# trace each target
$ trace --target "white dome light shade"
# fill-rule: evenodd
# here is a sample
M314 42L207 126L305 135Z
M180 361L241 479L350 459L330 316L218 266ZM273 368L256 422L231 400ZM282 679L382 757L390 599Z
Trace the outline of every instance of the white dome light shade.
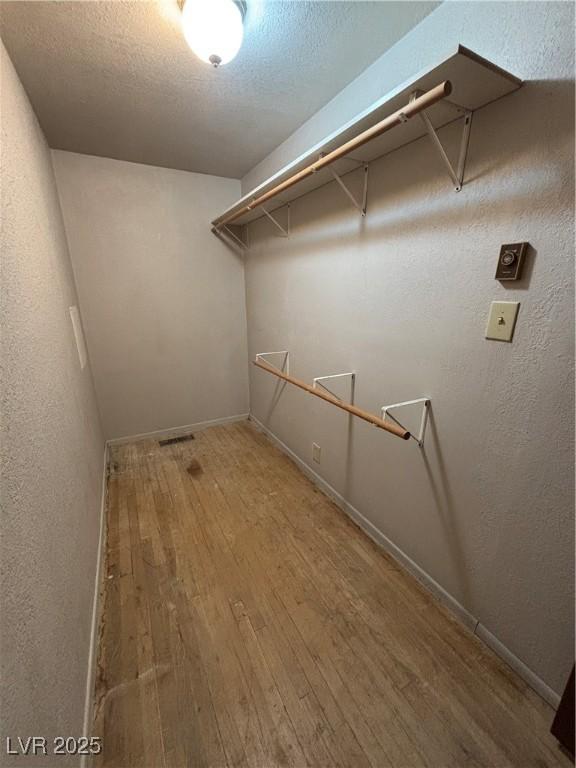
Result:
M182 15L183 34L192 51L202 60L216 67L229 62L235 57L241 47L243 36L243 20L240 8L233 0L186 0Z

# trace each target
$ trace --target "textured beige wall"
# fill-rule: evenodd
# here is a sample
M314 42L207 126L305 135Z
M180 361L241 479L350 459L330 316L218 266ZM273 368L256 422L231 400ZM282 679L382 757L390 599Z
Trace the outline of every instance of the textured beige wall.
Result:
M240 181L64 152L55 150L53 157L98 396L106 437L116 438L247 413L248 407L247 356L243 263L231 250L211 233L209 221L239 196Z
M100 515L104 447L89 365L81 371L68 310L77 300L54 178L50 153L25 94L1 43L1 180L2 208L1 256L1 444L0 647L1 688L0 713L0 764L10 764L5 749L5 736L81 735L83 718ZM50 765L51 759L30 758L28 764ZM24 765L22 756L13 764Z
M529 81L518 92L480 110L474 116L465 188L456 195L429 141L425 138L370 165L368 215L363 221L334 183L294 201L290 239L276 237L271 223L263 218L250 227L251 248L246 269L250 356L271 349L291 350L291 372L307 380L325 374L357 370L356 404L375 412L384 404L426 395L432 398L432 417L424 452L357 421L291 387L276 388L273 377L251 367L251 411L456 600L554 691L560 692L574 660L573 482L574 108L574 9L570 3L444 3L381 59L379 71L393 74L423 67L422 53L462 42ZM498 298L522 302L513 344L486 341L483 336L490 302ZM500 243L528 240L534 249L521 283L501 284L493 279ZM312 441L322 445L322 465L312 464ZM449 128L442 136L455 152L457 135Z

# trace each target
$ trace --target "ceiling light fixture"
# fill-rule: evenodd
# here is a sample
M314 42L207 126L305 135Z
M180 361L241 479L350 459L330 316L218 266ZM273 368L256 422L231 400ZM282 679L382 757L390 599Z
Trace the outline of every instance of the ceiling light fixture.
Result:
M182 15L182 25L184 37L192 50L201 60L211 64L216 68L231 61L236 55L241 47L243 36L243 21L246 10L246 3L242 0L185 0Z

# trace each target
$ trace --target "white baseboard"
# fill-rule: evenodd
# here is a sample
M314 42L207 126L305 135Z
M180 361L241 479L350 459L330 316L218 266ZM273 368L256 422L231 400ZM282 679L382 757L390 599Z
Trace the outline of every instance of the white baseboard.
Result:
M560 696L555 692L535 673L531 670L511 651L493 635L463 606L381 531L320 476L316 472L252 414L248 417L276 445L293 460L306 476L329 497L377 544L387 551L391 556L413 575L461 621L471 632L475 634L502 659L533 689L554 708L558 707Z
M531 687L549 704L556 710L560 702L560 695L554 691L537 675L529 668L485 627L479 621L476 631L476 635L499 656Z
M105 548L106 528L107 482L108 456L108 444L105 444L103 462L103 469L98 543L97 552L93 602L86 686L83 725L83 735L88 737L92 736L94 690L97 664L99 620L100 616L100 585L102 569L102 562ZM86 756L81 756L80 768L85 768L87 761Z
M106 445L119 445L143 439L154 438L173 437L193 431L197 431L214 426L248 420L249 416L248 412L241 414L219 418L187 425L175 427L127 436L109 439Z

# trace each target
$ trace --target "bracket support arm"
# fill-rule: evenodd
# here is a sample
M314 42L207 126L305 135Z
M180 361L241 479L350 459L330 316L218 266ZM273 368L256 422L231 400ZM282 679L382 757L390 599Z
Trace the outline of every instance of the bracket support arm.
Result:
M227 225L224 225L220 227L213 227L212 232L225 241L227 239L231 240L244 251L249 249L247 243L240 239Z
M266 216L275 226L280 232L283 237L289 237L290 233L290 205L287 205L287 225L285 229L272 214L266 210L266 208L262 205L259 207Z
M356 372L347 372L345 373L328 375L324 376L316 377L313 380L313 388L321 387L341 402L342 398L334 392L327 386L322 381L345 378L350 377L350 403L353 404L354 400L354 395Z
M363 192L361 201L358 200L345 183L339 174L331 166L329 169L333 177L347 197L348 197L356 209L360 212L362 216L366 216L367 206L368 163L362 163L364 169Z
M428 134L440 157L444 164L457 192L462 189L471 127L472 115L472 111L466 110L463 117L463 127L458 160L458 164L455 170L441 142L437 132L425 111L420 112L419 116L425 127Z
M424 444L424 439L429 416L430 402L430 398L418 398L418 399L391 404L381 408L382 418L385 422L387 418L392 419L397 425L403 427L401 423L389 410L407 406L422 405L422 410L419 433L417 436L410 433L410 437L416 441L421 449Z

